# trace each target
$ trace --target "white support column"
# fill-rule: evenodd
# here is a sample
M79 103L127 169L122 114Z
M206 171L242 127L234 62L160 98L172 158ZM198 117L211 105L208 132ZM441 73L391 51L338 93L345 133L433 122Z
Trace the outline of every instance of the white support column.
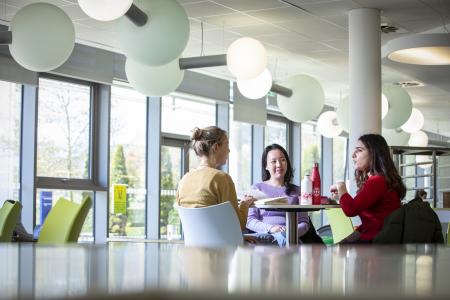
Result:
M357 140L362 135L368 133L381 133L381 47L380 24L380 10L371 8L361 8L349 10L349 78L350 82L349 113L350 118L349 123L350 130L349 135L349 155L351 156ZM354 182L351 181L351 191L354 192ZM352 165L350 164L351 175L352 173Z

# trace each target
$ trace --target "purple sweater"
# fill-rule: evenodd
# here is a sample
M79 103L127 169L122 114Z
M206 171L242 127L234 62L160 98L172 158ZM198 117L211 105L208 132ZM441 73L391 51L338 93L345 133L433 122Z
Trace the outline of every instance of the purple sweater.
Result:
M279 211L268 211L254 207L250 207L247 222L247 228L258 233L268 233L271 227L275 225L286 225L286 221L285 212ZM298 204L298 197L300 194L300 188L296 185L294 190L288 195L286 193L286 187L276 187L262 182L254 185L252 188L260 190L269 197L274 197L287 196L289 204ZM307 232L309 228L309 218L307 212L298 212L298 235L301 236Z

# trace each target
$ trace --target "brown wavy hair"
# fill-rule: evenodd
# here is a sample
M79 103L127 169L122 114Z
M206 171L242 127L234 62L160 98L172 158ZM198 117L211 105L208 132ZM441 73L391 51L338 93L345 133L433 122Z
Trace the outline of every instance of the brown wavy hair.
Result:
M194 150L197 156L209 156L211 149L214 144L221 144L227 136L226 131L216 126L208 126L210 127L201 128L195 127L192 131L191 141L193 150Z
M368 178L368 174L383 176L389 190L394 190L401 200L406 196L406 188L392 159L391 153L386 141L380 134L366 134L361 136L358 140L362 142L369 152L370 160L369 171L363 171L355 170L355 179L359 190Z

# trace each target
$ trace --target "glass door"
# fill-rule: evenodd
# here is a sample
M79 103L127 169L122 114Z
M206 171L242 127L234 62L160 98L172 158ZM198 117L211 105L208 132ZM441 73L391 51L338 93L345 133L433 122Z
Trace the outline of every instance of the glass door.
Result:
M182 177L190 168L194 167L191 161L191 167L189 162L189 158L191 151L189 151L189 139L184 136L171 136L163 136L161 151L161 169L160 198L160 238L170 240L178 240L182 239L181 223L177 211L175 207L176 203L176 193L179 181Z

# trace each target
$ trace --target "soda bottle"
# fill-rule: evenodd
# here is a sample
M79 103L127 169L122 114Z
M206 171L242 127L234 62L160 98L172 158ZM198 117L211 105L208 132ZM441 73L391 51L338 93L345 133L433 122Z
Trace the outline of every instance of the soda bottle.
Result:
M312 203L312 182L309 174L305 174L303 179L301 182L301 189L300 204L303 205L311 205Z
M321 203L321 180L320 176L318 163L314 163L311 179L312 183L312 204L315 205L320 205Z

